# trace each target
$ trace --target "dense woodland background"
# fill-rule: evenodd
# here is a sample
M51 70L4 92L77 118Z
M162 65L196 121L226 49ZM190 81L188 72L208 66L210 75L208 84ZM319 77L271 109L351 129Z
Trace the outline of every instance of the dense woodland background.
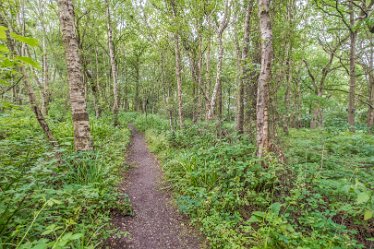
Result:
M0 248L92 248L100 246L112 235L124 236L110 226L110 212L114 210L131 215L131 205L125 196L115 191L124 169L123 154L131 137L127 127L130 123L145 133L151 148L159 158L178 207L200 228L212 248L374 248L374 232L374 138L372 134L374 123L374 0L104 0L1 0L0 8Z

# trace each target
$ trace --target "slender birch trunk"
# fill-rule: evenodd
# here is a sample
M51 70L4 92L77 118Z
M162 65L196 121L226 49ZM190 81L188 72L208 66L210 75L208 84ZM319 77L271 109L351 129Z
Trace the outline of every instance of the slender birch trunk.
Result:
M183 96L182 89L182 85L181 64L181 59L180 42L179 31L174 33L175 47L175 55L176 69L175 67L176 73L177 86L178 100L178 105L179 123L180 129L183 129L183 101L182 94ZM175 5L175 0L172 0L171 3L173 11L174 19L176 19L178 14L177 15L176 3Z
M93 142L91 136L89 121L89 115L88 117L85 95L85 89L83 81L83 77L82 66L79 54L79 50L74 19L74 10L72 0L58 0L60 23L65 51L65 55L67 64L68 79L70 88L70 98L74 131L74 145L76 151L85 151L93 149Z
M206 76L205 91L207 94L210 90L211 80L210 75L210 71L211 53L211 39L209 38L207 46L206 59ZM210 105L210 101L209 99L205 101L205 119L208 120L208 115L211 107Z
M208 118L209 120L213 119L218 95L219 97L219 93L221 86L221 77L223 61L224 48L223 45L223 34L228 25L230 18L231 11L230 10L231 6L231 1L227 0L225 4L225 8L224 15L220 24L217 28L217 32L218 54L218 59L216 73L216 79L214 88L211 97L210 104L210 108L208 112Z
M108 0L104 0L106 1L107 13L107 26L108 44L110 59L112 77L113 85L113 104L112 108L113 114L113 122L114 126L118 126L118 122L119 102L119 97L117 73L117 67L116 63L114 50L113 35L112 29L111 20L110 8Z
M243 133L244 129L244 85L247 77L250 77L247 75L247 62L249 49L250 35L251 17L253 9L254 0L249 0L248 5L246 11L243 42L243 46L241 54L241 58L239 72L239 85L237 97L237 106L236 125L236 129L240 134Z
M369 104L367 118L367 124L369 128L372 128L374 125L374 70L373 72L374 64L374 47L372 41L371 43L370 53L369 60L369 66L366 70L368 75L368 102Z
M50 100L49 81L49 75L48 56L47 51L45 43L45 38L43 38L42 46L43 48L43 80L42 99L42 113L47 116L48 114L48 107Z
M348 119L349 127L351 131L354 131L355 121L355 98L356 76L356 72L355 68L356 64L356 47L357 31L353 30L355 26L355 17L353 7L353 0L350 0L349 4L350 16L350 67L349 74L350 78L349 91L349 98L348 115Z
M259 4L260 31L261 33L261 66L260 75L258 80L257 95L257 104L256 108L257 112L257 119L256 123L257 129L257 134L256 138L257 144L257 156L261 158L268 152L269 148L269 122L268 118L269 96L269 85L271 78L271 70L273 53L272 38L272 32L271 19L269 14L269 10L270 0L259 0L258 4Z

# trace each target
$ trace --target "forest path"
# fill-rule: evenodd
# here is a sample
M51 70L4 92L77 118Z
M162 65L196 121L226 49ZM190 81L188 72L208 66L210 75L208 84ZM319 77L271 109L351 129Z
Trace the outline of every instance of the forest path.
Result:
M197 249L201 248L202 239L188 224L187 220L179 214L175 207L172 205L170 196L166 191L162 190L162 172L153 154L149 152L143 134L139 133L135 128L132 128L133 139L128 151L127 162L131 167L120 188L128 194L132 204L134 216L129 216L115 215L113 218L113 224L130 234L125 238L115 239L111 239L110 248L152 249Z

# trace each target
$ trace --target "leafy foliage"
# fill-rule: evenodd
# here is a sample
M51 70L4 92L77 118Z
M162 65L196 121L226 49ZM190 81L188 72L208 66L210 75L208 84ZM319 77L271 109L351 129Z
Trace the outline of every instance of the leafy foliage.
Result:
M126 145L129 141L129 131L125 128L119 129L111 127L109 119L95 120L91 121L93 134L96 140L94 152L84 152L76 153L72 151L72 128L69 119L59 122L51 122L53 132L60 141L63 158L61 164L56 160L37 124L34 117L29 115L30 110L12 110L0 117L0 149L1 153L0 164L0 245L6 248L93 248L117 231L110 228L110 211L115 209L125 214L131 209L127 197L115 190L123 169L123 153Z
M153 151L157 153L162 163L167 179L174 191L176 201L181 211L189 215L201 228L207 237L212 248L362 248L370 243L373 207L373 172L361 165L372 166L373 144L374 140L371 136L360 134L355 135L344 133L312 132L308 130L292 130L290 137L282 138L287 149L288 164L280 164L272 155L266 159L268 167L265 171L255 156L255 146L245 138L240 139L233 134L217 139L214 128L203 124L193 125L183 131L170 132L165 129L165 121L154 116L145 125L149 127L145 134ZM139 117L136 122L144 130L145 117Z

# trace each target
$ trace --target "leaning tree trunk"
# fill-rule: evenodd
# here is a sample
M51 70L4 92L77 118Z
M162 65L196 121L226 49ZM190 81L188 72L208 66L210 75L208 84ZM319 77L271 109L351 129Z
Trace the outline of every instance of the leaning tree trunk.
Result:
M270 0L259 0L259 16L260 20L261 42L261 66L260 75L258 80L257 95L257 104L256 108L257 112L257 122L256 120L257 134L256 138L257 144L257 155L260 159L264 156L269 149L269 128L268 119L269 91L268 86L270 82L271 78L271 64L273 55L272 40L272 33L271 20L269 14L269 10Z
M74 18L74 10L72 0L58 0L60 18L60 22L67 66L68 78L70 89L70 98L74 131L74 145L76 151L85 151L93 149L93 142L91 136L89 121L89 115L88 117L85 95L85 89L83 81L83 75L81 62L80 60L78 43L76 33Z
M53 147L58 147L57 141L54 137L44 117L43 113L37 104L35 94L31 85L29 81L27 73L26 73L24 68L23 65L21 70L23 75L23 77L24 83L27 91L31 108L32 109L39 124L47 138L50 143Z
M222 37L222 33L220 34L218 34L218 44L219 48L218 57L217 67L216 76L216 81L212 94L210 102L210 108L208 112L208 118L209 120L213 118L216 105L217 101L217 97L219 93L219 90L221 86L221 77L223 58L223 53L224 51Z
M116 62L115 59L114 48L112 31L111 22L110 9L108 0L106 0L107 8L107 26L108 40L108 44L110 59L111 68L113 84L113 95L114 97L112 109L113 113L113 122L114 126L117 126L118 124L119 101L118 91L117 70Z

